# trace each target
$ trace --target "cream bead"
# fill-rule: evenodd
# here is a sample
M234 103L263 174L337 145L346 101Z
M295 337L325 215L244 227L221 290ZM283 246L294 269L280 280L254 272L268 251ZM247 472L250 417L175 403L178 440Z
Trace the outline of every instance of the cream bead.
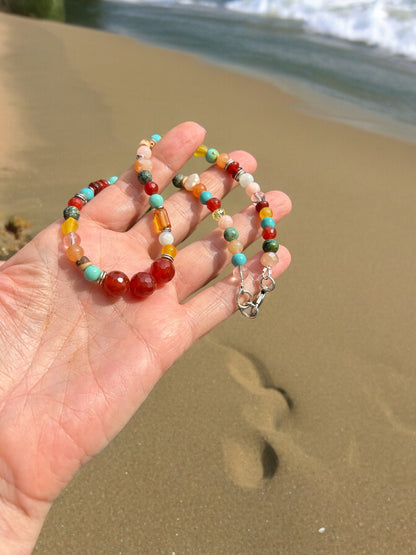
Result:
M159 236L159 242L162 246L174 244L174 238L173 234L169 231L162 231Z
M250 183L254 182L254 178L252 174L248 173L243 173L245 174L242 174L239 180L239 184L242 188L246 188Z
M263 266L272 266L276 265L279 261L279 258L277 254L273 252L268 252L263 254L260 261Z
M200 179L198 174L194 173L187 177L184 183L184 188L189 191L191 191L194 187L196 185L200 183Z
M230 253L235 254L243 252L243 247L244 249L242 242L236 239L231 241L230 241L227 246Z
M254 194L259 192L260 190L260 185L254 181L247 186L245 190L247 195L250 197Z
M218 227L222 230L224 230L229 227L233 227L233 219L232 217L228 215L223 215L218 221Z

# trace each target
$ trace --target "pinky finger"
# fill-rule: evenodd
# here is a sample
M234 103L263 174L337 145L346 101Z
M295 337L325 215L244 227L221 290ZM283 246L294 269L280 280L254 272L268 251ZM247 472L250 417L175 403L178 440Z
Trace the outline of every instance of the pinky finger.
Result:
M207 333L234 313L238 308L236 299L240 282L228 276L220 281L196 295L184 305L189 326L192 331L192 338L195 341ZM290 252L284 247L280 246L278 253L279 257L279 261L276 265L272 267L272 276L274 280L285 271L290 264L291 258ZM248 261L247 266L251 275L257 275L260 266L261 268L260 259L262 253L258 253ZM257 279L257 285L253 280L247 279L247 289L257 293L259 288ZM244 302L242 298L240 302Z

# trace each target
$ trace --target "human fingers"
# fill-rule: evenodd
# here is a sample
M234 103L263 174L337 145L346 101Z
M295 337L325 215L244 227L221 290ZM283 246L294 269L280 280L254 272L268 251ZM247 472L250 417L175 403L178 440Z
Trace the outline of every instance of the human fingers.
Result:
M210 212L190 191L181 190L167 198L163 203L168 213L175 244L180 244ZM221 199L234 187L238 185L226 172L214 164L200 174L200 181L214 197ZM153 222L153 213L149 213L130 229L128 233L139 239L148 248L152 245L158 246L158 239ZM234 151L229 156L237 161L249 172L253 172L256 167L256 161L249 153L242 151Z
M105 189L90 203L86 205L82 214L93 220L104 228L122 232L130 228L148 208L148 196L145 192L143 186L138 182L137 173L132 165L129 169L122 173L116 183ZM152 174L161 192L166 187L172 178L187 161L202 142L205 136L205 130L198 124L194 122L184 122L167 132L156 146L152 149Z
M175 261L176 275L175 281L180 303L219 274L230 262L232 256L227 247L227 242L224 238L223 230L216 228L203 238L179 251ZM233 217L233 226L238 232L238 239L243 245L244 249L261 235L262 230L259 215L254 206L251 204ZM285 193L270 190L267 194L267 199L274 214L274 218L277 223L291 211L291 201Z

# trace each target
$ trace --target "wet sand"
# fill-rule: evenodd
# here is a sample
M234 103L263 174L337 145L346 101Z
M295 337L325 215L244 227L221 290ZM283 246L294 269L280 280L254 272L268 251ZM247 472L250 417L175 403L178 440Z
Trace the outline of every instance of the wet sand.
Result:
M164 131L182 120L196 120L208 129L207 143L222 150L247 149L258 158L257 178L267 189L281 188L293 198L293 213L279 225L279 236L294 256L290 270L279 279L277 291L267 299L256 322L236 315L198 343L171 368L121 434L75 478L52 507L35 553L211 554L412 553L416 550L414 486L416 475L415 349L416 305L414 290L415 182L416 146L324 119L300 108L300 101L269 84L205 64L192 56L141 45L129 39L70 26L0 15L1 56L0 100L2 112L0 167L1 218L16 214L30 221L35 232L58 217L68 198L91 180L119 173L130 164L140 137ZM245 199L235 191L226 202L231 214L244 205ZM199 233L211 227L208 221Z

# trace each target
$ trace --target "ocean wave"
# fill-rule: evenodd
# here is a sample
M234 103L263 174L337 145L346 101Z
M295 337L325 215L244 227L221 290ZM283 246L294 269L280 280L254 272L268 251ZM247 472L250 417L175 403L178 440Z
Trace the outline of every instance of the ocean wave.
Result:
M300 22L306 30L355 42L361 42L380 47L394 54L405 56L416 61L416 2L412 0L162 0L156 1L120 0L126 2L140 4L156 4L160 6L189 5L226 9L253 15L267 17L273 17L285 20L294 20Z

